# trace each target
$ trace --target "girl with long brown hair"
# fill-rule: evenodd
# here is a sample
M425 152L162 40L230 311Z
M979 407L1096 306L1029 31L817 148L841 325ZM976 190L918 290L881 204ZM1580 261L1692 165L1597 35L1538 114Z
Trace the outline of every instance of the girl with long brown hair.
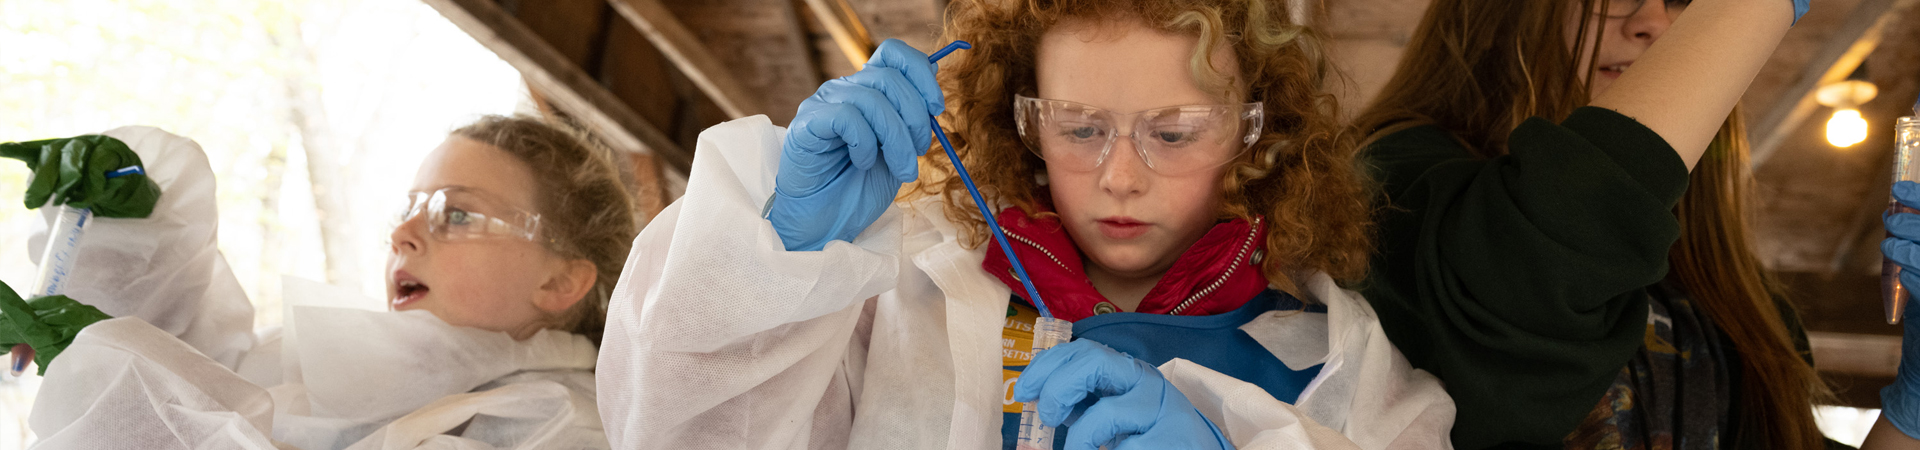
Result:
M1811 413L1812 401L1827 393L1808 361L1804 332L1767 277L1749 239L1745 132L1733 105L1797 14L1786 1L1670 0L1556 0L1517 2L1435 0L1390 83L1356 124L1369 135L1366 155L1383 177L1386 208L1380 212L1382 250L1366 292L1391 337L1405 348L1411 361L1441 377L1461 406L1453 435L1456 447L1472 449L1508 445L1639 448L1744 446L1815 448L1823 445Z
M1411 369L1381 333L1366 303L1337 283L1359 281L1370 249L1365 183L1330 97L1320 91L1325 68L1319 37L1267 2L976 0L951 3L944 37L974 44L935 66L898 40L884 43L860 73L824 84L785 131L758 117L723 124L703 133L685 198L666 209L641 235L609 315L608 348L598 367L604 419L613 445L623 448L1010 448L1024 401L1049 425L1072 423L1055 437L1068 449L1119 448L1444 448L1453 410L1432 376ZM931 150L935 113L995 213L982 214L942 150ZM1074 341L1031 355L1034 319L1041 306L1073 324ZM1014 260L1026 267L1039 299L1010 273ZM1005 229L1010 249L988 239L989 220Z

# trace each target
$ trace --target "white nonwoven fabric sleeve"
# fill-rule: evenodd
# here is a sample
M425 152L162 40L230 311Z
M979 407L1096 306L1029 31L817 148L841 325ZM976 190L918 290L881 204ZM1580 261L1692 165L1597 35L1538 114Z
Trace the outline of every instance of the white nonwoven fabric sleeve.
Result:
M828 315L892 288L899 258L897 220L885 215L857 238L858 246L836 241L820 251L788 252L769 222L759 217L765 202L772 194L784 129L772 126L762 115L719 124L702 133L686 196L674 203L682 205L676 221L655 234L670 234L664 248L642 238L648 254L633 252L629 258L666 257L658 282L644 293L645 307L640 311L647 335L666 351L708 352L783 325Z
M82 330L63 354L50 365L29 418L30 427L40 438L34 448L57 449L236 449L267 450L277 448L268 438L271 431L274 405L267 391L246 381L169 334L137 318L118 318L97 323Z
M74 273L64 291L68 296L115 317L137 317L179 338L226 367L235 367L244 352L253 346L253 308L217 247L217 224L215 179L203 150L194 141L151 127L123 127L101 133L123 141L141 158L148 177L160 187L161 194L151 216L139 219L95 217L87 227L79 246ZM29 242L30 257L39 262L55 212L50 208L42 208L45 221L37 227Z
M863 372L862 362L847 357L866 338L854 336L869 299L894 287L900 264L899 210L890 210L851 243L833 242L820 252L788 252L760 211L772 191L784 131L760 115L719 124L701 133L686 194L660 214L638 236L611 302L598 372L601 412L609 439L615 448L730 449L808 448L810 442L831 446L848 433L854 392L849 374Z

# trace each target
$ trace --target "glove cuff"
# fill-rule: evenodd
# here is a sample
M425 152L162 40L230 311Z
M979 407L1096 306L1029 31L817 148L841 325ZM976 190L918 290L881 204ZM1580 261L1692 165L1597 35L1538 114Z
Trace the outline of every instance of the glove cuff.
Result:
M1219 446L1218 448L1226 450L1234 450L1235 446L1226 438L1221 430L1195 407L1194 414L1206 425Z
M1882 389L1881 393L1882 409L1882 417L1904 434L1915 439L1920 439L1920 409L1920 399L1916 399L1903 378Z
M805 236L803 232L791 226L782 226L783 222L798 220L794 218L780 217L792 212L788 211L778 211L774 210L776 199L781 195L777 192L769 196L763 208L762 219L767 220L780 238L785 251L818 251L823 250L826 244L832 240L832 233L828 233L824 236Z

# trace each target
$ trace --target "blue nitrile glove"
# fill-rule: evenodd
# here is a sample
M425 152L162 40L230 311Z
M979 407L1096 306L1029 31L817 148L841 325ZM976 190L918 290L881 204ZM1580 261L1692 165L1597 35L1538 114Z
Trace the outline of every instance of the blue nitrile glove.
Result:
M1080 339L1039 352L1015 383L1014 396L1015 401L1034 402L1042 422L1049 426L1059 427L1084 399L1096 399L1069 428L1064 442L1066 450L1094 450L1100 445L1114 450L1175 448L1228 450L1234 448L1216 426L1198 412L1186 397L1166 380L1155 367L1090 339Z
M1908 436L1920 439L1920 304L1915 304L1911 297L1901 319L1904 332L1899 369L1895 382L1882 390L1883 417ZM1901 213L1886 215L1883 220L1890 236L1882 242L1883 255L1901 266L1900 282L1907 287L1910 297L1920 289L1920 215ZM1909 181L1901 181L1894 184L1892 191L1896 200L1906 206L1920 208L1920 184Z
M825 82L816 93L802 102L785 138L775 191L765 214L789 251L815 251L834 240L851 241L872 223L889 207L903 183L917 179L917 159L932 146L932 115L944 112L944 100L934 75L937 67L927 61L927 55L898 40L890 39L882 43L863 69L853 75Z
M1882 417L1903 433L1915 439L1920 439L1920 309L1911 305L1903 312L1902 325L1904 330L1898 374L1893 384L1882 389ZM1911 289L1920 288L1920 276L1911 268L1902 268L1901 282Z

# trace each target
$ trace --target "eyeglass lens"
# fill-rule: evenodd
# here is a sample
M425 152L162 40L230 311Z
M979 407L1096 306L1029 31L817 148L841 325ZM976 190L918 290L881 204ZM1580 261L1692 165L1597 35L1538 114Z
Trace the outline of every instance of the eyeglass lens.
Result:
M469 239L492 237L514 237L532 240L538 223L538 216L517 211L496 204L482 197L461 190L443 189L432 192L416 192L409 194L409 206L400 217L402 222L424 213L430 234L440 240Z
M1113 156L1114 143L1124 134L1132 140L1134 151L1156 172L1173 175L1222 165L1247 150L1248 136L1258 136L1259 112L1249 112L1244 105L1179 106L1120 115L1095 107L1062 101L1024 98L1021 131L1034 151L1050 164L1059 164L1070 170L1091 170Z

